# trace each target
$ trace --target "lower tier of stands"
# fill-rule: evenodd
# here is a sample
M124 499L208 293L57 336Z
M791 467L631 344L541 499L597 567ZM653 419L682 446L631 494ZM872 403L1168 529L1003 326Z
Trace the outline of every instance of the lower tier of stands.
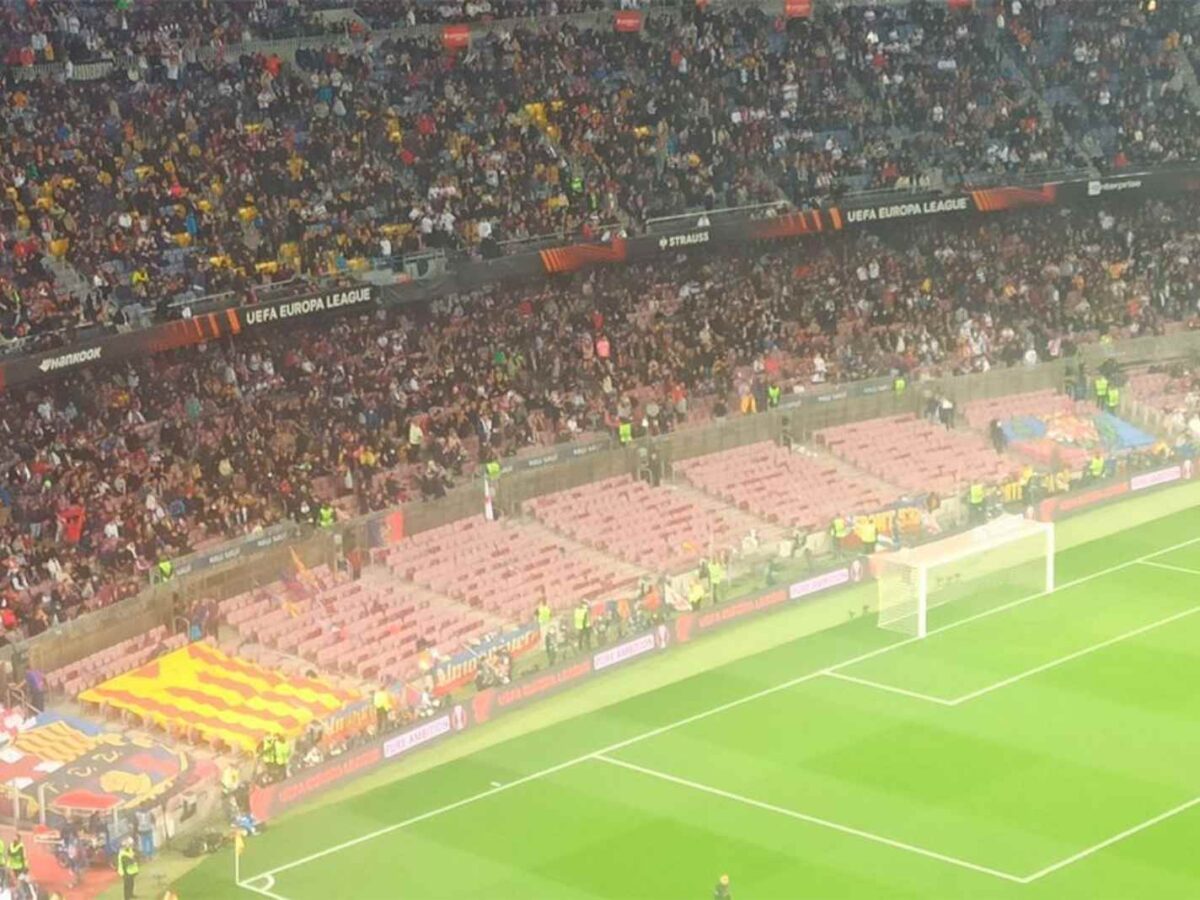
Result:
M978 433L948 429L912 415L902 415L863 421L822 429L816 433L818 443L833 453L874 476L895 485L912 494L934 492L946 495L961 491L968 482L978 480L988 483L996 483L1011 475L1020 466L1012 458L1000 456Z
M700 489L771 522L810 530L824 528L836 516L850 512L879 509L896 499L900 492L880 490L867 479L846 474L830 459L797 452L770 442L760 442L727 451L698 457L676 464L675 471Z

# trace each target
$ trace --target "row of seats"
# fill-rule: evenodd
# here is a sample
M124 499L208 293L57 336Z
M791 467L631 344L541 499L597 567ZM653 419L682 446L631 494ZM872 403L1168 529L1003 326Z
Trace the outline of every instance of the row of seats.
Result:
M1077 412L1076 402L1066 395L1049 388L1042 390L1020 394L971 401L964 406L963 413L969 427L985 431L993 420L1006 421L1019 416L1047 418L1057 415L1067 415Z
M323 669L371 680L394 680L414 676L419 669L420 654L427 648L434 648L450 656L465 642L479 635L489 627L481 614L452 603L435 605L412 585L369 572L360 580L343 582L310 589L282 583L237 600L226 614L226 621L238 628L241 637L285 654L299 657Z
M1193 394L1189 378L1182 376L1175 376L1161 372L1140 372L1130 376L1128 386L1130 394L1140 402L1150 407L1164 412L1179 409L1186 409L1189 405L1189 396Z
M881 509L897 497L882 493L865 480L847 477L831 461L787 449L771 442L761 442L718 453L694 458L675 464L675 470L698 488L742 509L775 523L806 529L822 528L837 515Z
M671 571L694 565L700 557L735 547L741 537L728 517L720 509L706 509L677 492L652 486L627 474L533 499L525 503L525 511L574 539L648 569Z
M111 678L144 664L160 654L186 645L188 638L186 634L171 635L165 626L159 626L146 633L120 642L61 668L49 672L46 676L46 686L50 691L63 693L72 697Z
M1013 474L1019 466L997 453L979 433L950 430L911 415L899 415L829 427L816 432L817 441L831 452L869 473L914 494L933 492L945 495L960 492L970 481L979 480L995 484Z
M388 567L394 574L507 621L527 621L542 595L556 609L567 608L582 599L595 599L633 583L637 573L621 571L621 567L598 561L587 551L515 523L488 522L481 515L419 533L375 554L375 559Z

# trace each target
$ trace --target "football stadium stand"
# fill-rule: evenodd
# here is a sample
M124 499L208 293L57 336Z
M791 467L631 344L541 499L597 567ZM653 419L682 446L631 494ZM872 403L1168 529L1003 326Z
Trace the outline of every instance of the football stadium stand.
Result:
M920 494L932 491L944 494L958 494L971 479L995 483L1013 474L1019 467L1012 459L1002 457L979 435L973 432L947 429L911 415L873 419L822 429L815 434L819 444L874 476L898 486L911 494Z
M751 525L737 522L733 511L699 497L685 495L679 490L654 487L627 474L533 499L525 503L525 510L555 529L583 543L652 571L672 571L694 564L701 557L730 550L738 546Z
M859 473L843 469L830 458L806 455L770 442L761 442L730 450L686 460L675 465L676 472L702 490L774 523L811 530L824 529L835 516L880 509L896 498L900 492L875 483Z

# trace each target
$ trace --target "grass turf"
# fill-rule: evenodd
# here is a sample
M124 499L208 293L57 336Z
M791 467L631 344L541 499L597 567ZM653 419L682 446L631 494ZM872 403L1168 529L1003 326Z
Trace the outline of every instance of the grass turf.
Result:
M1180 543L1196 533L1200 511L1188 511L1058 553L1058 592L908 643L863 618L535 732L328 807L291 817L248 845L243 877L272 872L271 895L287 898L487 897L491 898L704 897L722 871L731 874L735 897L1187 897L1200 895L1200 859L1188 851L1200 836L1200 810L1189 808L1153 822L1199 796L1200 696L1191 683L1200 666L1200 542L1156 555L1169 569L1132 561ZM230 858L214 856L179 882L178 893L189 899L253 895L232 885ZM307 856L490 790L487 796L299 865ZM876 686L814 673L897 644L838 671ZM933 628L956 622L952 607L944 607Z

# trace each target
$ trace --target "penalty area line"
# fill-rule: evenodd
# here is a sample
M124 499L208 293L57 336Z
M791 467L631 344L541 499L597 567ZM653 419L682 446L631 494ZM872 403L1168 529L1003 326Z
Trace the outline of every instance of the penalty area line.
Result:
M824 828L937 861L1014 883L1022 883L1022 877L1000 870L868 831L739 794L605 755L597 755L593 759L693 790Z

